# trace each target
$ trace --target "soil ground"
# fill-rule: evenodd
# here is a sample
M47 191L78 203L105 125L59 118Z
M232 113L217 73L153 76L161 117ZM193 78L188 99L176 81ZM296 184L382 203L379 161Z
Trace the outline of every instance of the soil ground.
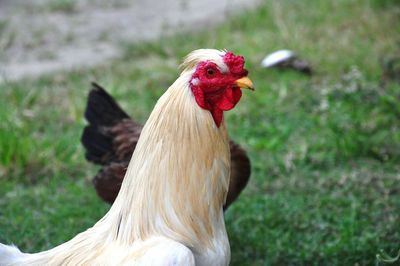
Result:
M14 80L26 77L34 77L54 71L67 70L101 64L121 55L123 44L155 39L163 35L168 35L181 31L189 31L201 29L222 22L228 16L245 8L251 8L257 6L258 0L235 1L225 0L218 1L208 0L199 1L195 0L149 0L145 1L111 0L38 0L27 1L21 0L0 0L0 80Z

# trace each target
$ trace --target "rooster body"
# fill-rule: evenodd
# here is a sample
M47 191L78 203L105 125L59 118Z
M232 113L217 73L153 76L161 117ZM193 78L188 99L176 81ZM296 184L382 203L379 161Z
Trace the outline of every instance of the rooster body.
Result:
M196 74L206 71L200 68L204 63L207 70L213 66L216 71L238 61L242 69L244 63L230 53L207 49L193 51L186 59L183 65L184 69L180 76L158 101L143 129L129 165L118 196L107 214L92 227L76 236L71 240L50 250L33 254L22 253L13 246L0 245L0 266L17 265L229 265L230 250L223 217L223 206L228 189L230 163L229 142L225 125L222 118L222 109L231 110L240 99L238 88L250 87L246 71L234 71L234 79L228 81L223 95L232 91L235 95L224 100L223 96L205 95L205 99L210 99L211 106L202 106L201 92L194 92L200 89L207 93L210 86L199 87L211 79L199 77L200 81L193 82ZM238 82L244 80L247 85Z
M85 117L89 123L85 128L81 137L81 141L86 151L87 160L103 166L92 180L98 195L105 201L112 204L114 201L119 191L131 157L141 133L143 126L132 119L105 90L99 85L93 82L92 89L89 94L85 113ZM225 211L245 187L250 177L251 170L250 161L245 150L238 144L230 140L231 168L231 173L229 187L224 209Z

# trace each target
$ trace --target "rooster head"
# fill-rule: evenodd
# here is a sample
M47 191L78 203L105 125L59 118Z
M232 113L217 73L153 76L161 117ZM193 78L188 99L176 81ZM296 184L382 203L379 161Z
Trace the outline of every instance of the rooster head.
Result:
M187 71L191 71L192 74L189 83L191 89L198 105L202 108L210 111L215 123L219 127L223 119L223 112L233 109L240 99L242 94L241 89L249 89L254 90L253 82L247 76L248 72L244 67L245 60L243 56L236 55L229 51L222 51L211 49L202 49L194 51L187 56L182 66Z

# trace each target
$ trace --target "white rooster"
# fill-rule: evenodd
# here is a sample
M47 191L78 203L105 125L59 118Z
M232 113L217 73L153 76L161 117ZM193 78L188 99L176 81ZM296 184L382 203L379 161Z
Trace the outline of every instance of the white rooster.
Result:
M76 236L71 240L50 250L32 254L23 253L14 246L0 244L0 266L23 265L195 265L228 265L230 260L230 249L223 217L223 206L228 188L230 163L229 142L223 118L223 112L231 109L240 101L242 88L254 89L244 67L244 58L229 52L210 49L202 49L191 52L185 59L182 65L182 73L159 100L144 127L131 160L119 194L108 213L92 227Z

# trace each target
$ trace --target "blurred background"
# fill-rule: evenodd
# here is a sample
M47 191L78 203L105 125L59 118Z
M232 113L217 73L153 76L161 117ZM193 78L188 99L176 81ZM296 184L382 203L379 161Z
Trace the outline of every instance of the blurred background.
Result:
M83 114L91 82L95 81L104 86L136 121L145 122L156 101L179 74L177 68L183 56L197 48L224 48L245 56L248 69L257 89L254 93L245 95L238 106L226 115L231 138L246 148L252 162L252 176L245 191L226 213L226 223L232 250L232 265L385 265L390 256L395 261L400 248L400 3L395 0L345 0L331 1L291 0L269 1L215 1L153 0L147 1L105 0L0 0L0 242L14 243L27 253L47 249L65 241L90 226L106 213L109 206L97 197L90 180L98 168L85 160L80 138L85 122ZM312 70L305 73L286 66L265 68L260 65L263 58L272 52L288 48Z

